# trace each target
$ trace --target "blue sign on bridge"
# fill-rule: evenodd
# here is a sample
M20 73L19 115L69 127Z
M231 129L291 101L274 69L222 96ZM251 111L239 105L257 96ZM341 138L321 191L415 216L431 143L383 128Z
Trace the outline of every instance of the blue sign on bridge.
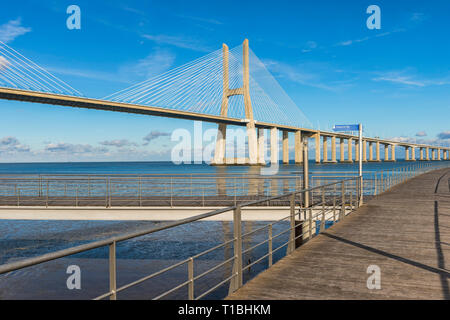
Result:
M359 131L359 124L355 124L351 125L335 125L333 128L334 131Z

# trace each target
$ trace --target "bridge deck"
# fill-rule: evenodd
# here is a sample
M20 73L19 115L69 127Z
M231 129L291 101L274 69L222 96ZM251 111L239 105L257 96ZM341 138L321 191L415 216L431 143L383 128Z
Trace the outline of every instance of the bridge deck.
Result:
M312 240L249 282L227 299L445 299L450 300L449 284L450 276L450 169L441 169L422 175L400 185L368 202L345 220ZM378 265L381 270L381 290L371 290L367 289L367 280L370 275L366 272L369 265Z

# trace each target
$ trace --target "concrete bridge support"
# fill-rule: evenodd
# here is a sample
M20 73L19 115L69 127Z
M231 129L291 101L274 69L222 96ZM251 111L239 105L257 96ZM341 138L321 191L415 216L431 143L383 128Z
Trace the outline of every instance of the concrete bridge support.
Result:
M322 145L323 151L323 162L326 163L328 162L328 138L327 136L323 136L323 141Z
M344 162L351 163L353 162L353 140L352 138L348 138L348 156L347 160L344 160Z
M408 149L411 149L407 146L405 146L405 159L406 161L410 161L410 150Z
M257 165L258 163L258 144L256 128L253 113L250 94L249 73L249 44L247 38L243 44L243 87L230 89L229 86L229 50L227 45L223 44L223 86L222 93L221 116L227 117L228 111L228 101L231 96L242 95L244 99L245 116L248 121L246 125L248 142L248 161L244 159L238 159L232 163L242 162L242 164ZM227 162L225 158L226 154L226 124L219 124L216 145L215 156L214 154L213 164L221 165Z
M336 138L334 135L331 139L331 161L332 163L336 163L337 162L336 153Z
M278 129L275 127L274 127L270 129L270 144L271 164L278 164L279 151L278 146Z
M377 162L381 162L380 151L380 144L377 140L376 145L376 160Z
M436 159L435 149L431 149L431 153L432 155L431 160L433 161L437 160Z
M359 140L355 140L355 161L358 162L360 158L360 150L359 150L361 146L360 145Z
M369 161L372 162L374 161L373 156L373 142L369 142Z
M420 161L423 161L424 159L424 148L420 147Z
M395 146L393 143L391 146L391 157L390 161L396 162L394 161L396 161L395 150Z
M384 145L385 149L385 161L389 161L389 145L387 144Z
M289 138L288 131L283 131L282 137L283 135L282 145L283 163L284 164L289 164Z
M264 128L258 128L258 164L263 165L265 165L265 145Z
M441 159L441 149L438 148L437 151L437 160L440 161Z
M411 161L416 161L415 148L416 147L411 147Z
M317 132L314 137L315 139L315 162L317 163L321 163L321 159L320 142L320 132Z
M344 142L344 138L340 138L340 163L345 162L345 157Z
M300 164L303 163L303 148L302 133L300 130L295 132L295 156L295 162L296 164Z
M425 149L426 153L426 161L429 161L430 159L430 151L429 153L430 149L428 147Z
M363 156L362 160L363 162L367 162L367 142L366 140L362 140L362 145L363 143L362 150L362 158Z

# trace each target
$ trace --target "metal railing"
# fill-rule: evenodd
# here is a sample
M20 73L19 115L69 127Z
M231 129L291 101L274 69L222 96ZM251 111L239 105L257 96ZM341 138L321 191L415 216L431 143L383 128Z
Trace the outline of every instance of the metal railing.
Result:
M247 175L220 175L214 176L210 174L145 175L41 175L33 177L8 175L0 177L0 206L75 206L100 206L108 208L124 206L133 207L164 206L168 207L185 206L211 207L215 206L223 207L279 195L304 188L302 172L290 174L271 176ZM364 171L363 192L365 196L374 196L409 177L434 169L450 165L450 162L436 162L432 163L416 163L398 167L391 170L375 171ZM310 186L312 187L337 181L357 174L353 171L317 171L310 174ZM266 200L265 205L271 205Z
M168 297L173 293L185 288L188 299L203 299L216 290L228 284L228 293L234 292L245 283L243 273L257 264L264 264L264 268L269 268L273 265L275 255L283 252L287 255L303 244L322 232L327 228L339 222L361 205L362 186L360 177L350 177L345 179L326 184L254 201L247 202L177 221L160 225L153 228L121 235L107 239L94 242L0 266L0 274L4 274L50 261L103 247L109 247L109 291L95 298L100 299L109 298L115 300L118 294L128 289L161 276L181 266L187 266L187 271L184 280L169 289L155 295L153 299L160 299ZM167 230L179 226L185 225L223 214L232 212L233 233L230 239L224 239L223 243L212 247L150 274L120 286L117 285L117 268L116 247L117 243ZM242 210L248 207L271 201L280 201L288 204L285 217L250 231L243 233ZM408 166L385 172L374 173L374 194L379 194L398 184L417 175L436 168L429 166L412 167ZM197 273L196 266L198 261L210 253L227 247L233 250L233 254L208 269ZM225 278L218 280L213 285L209 284L206 290L200 292L196 290L198 282L215 271L225 267ZM265 249L263 254L244 265L248 254L261 248ZM252 243L246 240L257 233L263 236L263 240L256 243Z
M324 230L328 226L342 220L359 205L357 196L361 190L359 178L354 177L337 182L267 198L217 210L208 213L169 223L150 229L118 236L94 242L0 266L0 274L2 274L95 249L107 246L109 250L109 291L95 298L100 299L109 298L114 300L120 292L162 275L181 266L187 266L186 280L152 298L157 299L162 299L183 288L187 289L187 299L201 299L228 283L229 287L229 292L233 292L244 284L243 273L257 264L267 261L267 267L272 266L275 254L285 249L286 254L292 253L296 247L312 238ZM158 271L121 286L117 286L117 270L116 247L117 243L184 225L222 214L233 211L233 236L222 243ZM283 218L256 229L243 234L242 229L242 209L262 202L281 200L289 202L287 215ZM196 273L195 267L198 260L210 253L227 246L233 249L233 255L201 273ZM228 275L204 291L195 293L196 283L214 271L225 267L231 268ZM265 245L268 252L245 266L244 264L245 256L254 250ZM256 233L266 233L266 239L243 250L245 240ZM275 225L287 227L273 235ZM283 236L287 237L284 241Z

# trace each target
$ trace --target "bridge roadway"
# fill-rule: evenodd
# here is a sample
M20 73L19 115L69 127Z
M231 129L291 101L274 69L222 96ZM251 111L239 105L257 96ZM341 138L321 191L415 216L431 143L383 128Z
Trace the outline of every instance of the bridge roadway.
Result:
M63 106L129 113L140 114L173 118L202 121L216 123L220 123L239 126L245 126L250 121L247 119L240 119L186 111L176 110L158 107L125 103L81 97L63 95L25 90L0 87L0 99L20 101L45 104ZM349 134L333 132L329 132L306 128L298 128L292 126L268 123L256 121L254 125L258 128L269 129L275 127L283 131L290 132L296 132L300 131L307 135L312 136L316 134L323 136L335 137L349 139L356 139L357 137ZM438 147L424 144L416 143L393 141L376 138L364 137L364 141L375 143L377 142L388 145L395 145L409 147L439 149L445 151L444 160L450 160L450 148L444 147Z
M412 179L398 186L370 201L339 223L313 239L246 284L227 299L349 299L450 299L449 285L450 271L450 168L430 172ZM371 265L379 266L381 273L381 289L368 290L367 285L368 275L367 268Z

